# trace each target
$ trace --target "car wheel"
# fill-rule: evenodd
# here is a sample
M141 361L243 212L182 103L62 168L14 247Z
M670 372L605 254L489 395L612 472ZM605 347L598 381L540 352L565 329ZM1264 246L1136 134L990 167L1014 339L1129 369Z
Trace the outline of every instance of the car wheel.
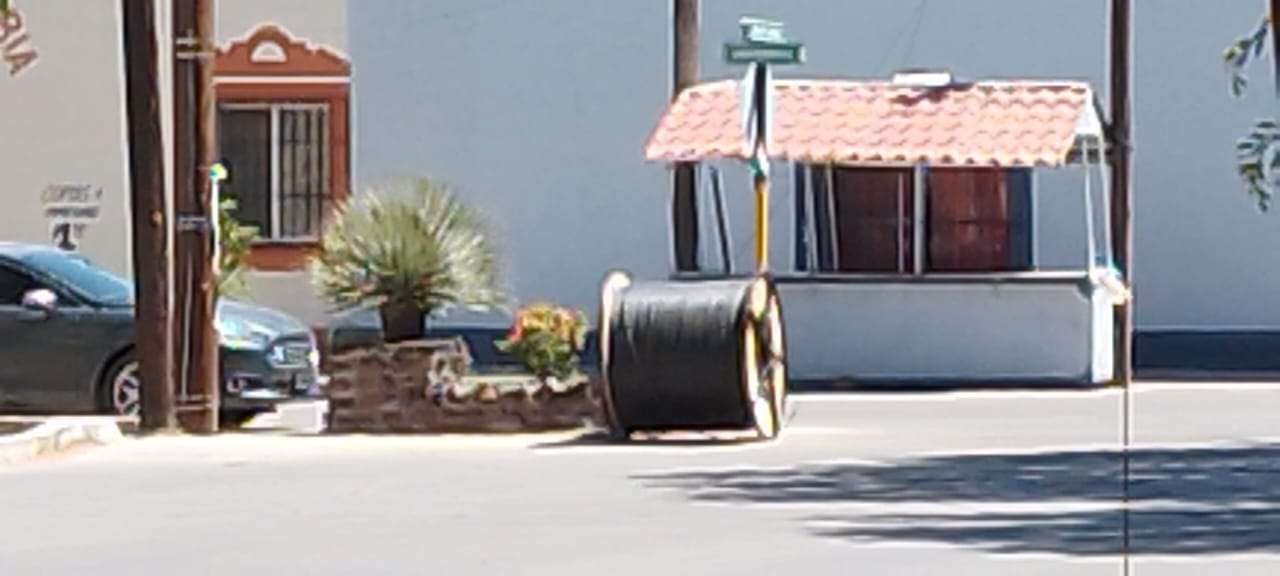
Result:
M131 354L123 357L116 362L108 372L103 387L105 408L117 415L136 417L141 413L141 399L142 389L140 367L139 363Z

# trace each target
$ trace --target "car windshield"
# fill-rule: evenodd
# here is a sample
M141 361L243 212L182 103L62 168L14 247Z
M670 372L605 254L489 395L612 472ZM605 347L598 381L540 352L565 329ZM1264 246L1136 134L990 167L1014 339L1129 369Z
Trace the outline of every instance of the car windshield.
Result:
M132 284L95 265L82 256L41 251L28 254L22 259L27 264L44 273L65 283L95 302L107 306L130 306L133 302L133 288Z

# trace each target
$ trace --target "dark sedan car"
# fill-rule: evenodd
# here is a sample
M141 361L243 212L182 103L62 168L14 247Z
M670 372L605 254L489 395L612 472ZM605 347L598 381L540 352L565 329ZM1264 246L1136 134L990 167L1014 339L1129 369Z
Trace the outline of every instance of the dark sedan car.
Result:
M47 247L0 242L0 364L0 409L8 411L101 412L136 415L141 407L138 362L134 352L134 310L132 285L76 255ZM314 338L305 325L280 312L224 299L217 308L223 415L236 420L273 407L276 403L298 397L319 394L318 353Z

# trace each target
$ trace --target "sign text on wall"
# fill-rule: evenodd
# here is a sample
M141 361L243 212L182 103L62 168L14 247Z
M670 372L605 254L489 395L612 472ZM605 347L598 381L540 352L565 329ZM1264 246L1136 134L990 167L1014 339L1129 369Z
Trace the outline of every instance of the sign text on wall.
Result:
M55 184L47 187L42 191L41 198L45 216L50 224L51 241L57 246L65 250L74 250L78 249L87 227L99 219L103 192L102 188L84 184Z

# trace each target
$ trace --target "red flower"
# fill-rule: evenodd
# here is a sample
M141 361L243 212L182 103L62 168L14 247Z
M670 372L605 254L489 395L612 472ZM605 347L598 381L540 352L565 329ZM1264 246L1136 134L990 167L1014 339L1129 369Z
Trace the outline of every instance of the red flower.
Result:
M517 314L507 337L507 341L514 342L519 341L523 334L523 325L524 315L523 311L517 312Z

